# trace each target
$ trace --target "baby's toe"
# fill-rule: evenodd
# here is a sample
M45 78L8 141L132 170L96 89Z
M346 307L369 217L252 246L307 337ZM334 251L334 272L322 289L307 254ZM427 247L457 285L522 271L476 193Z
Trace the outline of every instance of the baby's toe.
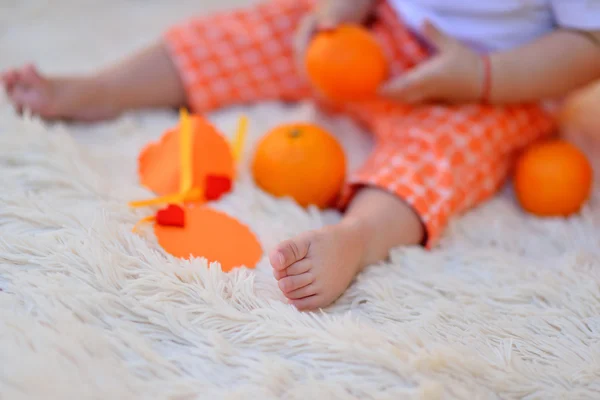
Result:
M19 85L15 85L11 90L10 94L10 98L13 104L16 109L22 109L27 101L28 97L27 90Z
M278 280L288 276L293 276L302 274L306 273L312 269L312 262L305 258L301 260L282 270L273 269L274 277Z
M304 287L314 282L314 276L310 273L305 273L300 275L290 276L285 277L279 280L278 285L281 291L285 294Z
M19 110L36 108L39 102L39 94L17 84L11 94L10 97L16 109Z
M285 294L286 297L291 300L297 300L315 295L316 293L317 295L317 289L316 285L313 283L306 286L296 290L290 292Z
M286 269L280 270L273 268L273 274L274 278L278 281L287 276Z
M278 245L276 249L270 254L270 260L272 267L276 270L282 270L301 260L307 256L310 245L309 239L305 236L300 236L293 239L285 241Z
M12 91L16 83L18 78L18 74L16 70L13 69L3 73L0 78L5 89L7 93L13 92Z
M24 67L20 72L20 79L25 85L32 86L40 86L44 84L44 78L40 74L35 66L30 64Z
M304 259L299 261L293 264L283 271L287 272L286 273L286 276L292 276L304 274L308 272L312 269L312 262L307 258Z
M317 309L325 306L326 304L325 300L319 295L315 295L303 298L295 300L291 300L290 303L300 311L308 311Z

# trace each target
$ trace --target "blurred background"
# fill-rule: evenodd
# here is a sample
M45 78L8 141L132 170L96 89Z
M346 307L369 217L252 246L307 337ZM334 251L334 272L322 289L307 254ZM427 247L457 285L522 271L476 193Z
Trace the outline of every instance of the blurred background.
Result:
M257 0L179 0L175 1L163 0L0 0L0 71L12 66L34 61L44 72L55 73L88 70L118 59L132 51L157 39L170 25L198 14L250 4Z

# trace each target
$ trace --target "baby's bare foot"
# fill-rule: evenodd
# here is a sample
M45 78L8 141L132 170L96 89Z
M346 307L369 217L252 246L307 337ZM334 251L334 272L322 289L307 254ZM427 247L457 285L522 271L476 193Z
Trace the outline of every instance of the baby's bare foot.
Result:
M9 98L19 114L26 110L45 119L51 120L56 119L66 119L88 121L107 119L116 116L116 110L112 108L109 101L103 97L101 89L93 78L48 78L40 74L34 66L29 66L4 72L0 79Z
M362 267L365 245L362 229L355 222L343 221L341 223L313 232L309 232L282 243L272 252L270 259L279 287L292 304L300 310L311 310L328 306L340 297L350 284Z

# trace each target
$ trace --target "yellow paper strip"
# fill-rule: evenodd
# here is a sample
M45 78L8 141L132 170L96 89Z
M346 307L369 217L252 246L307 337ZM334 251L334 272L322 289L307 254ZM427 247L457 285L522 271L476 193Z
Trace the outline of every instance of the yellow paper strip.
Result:
M179 204L185 202L203 201L203 194L201 188L193 188L193 189L183 194L179 193L173 194L151 199L138 201L134 201L129 203L129 207L134 208L146 207L154 205L164 204L166 203Z
M146 200L134 201L130 202L129 205L132 208L137 208L146 207L154 205L157 205L165 203L180 203L183 197L181 194L177 193L178 194L173 194L169 195Z
M180 193L187 193L192 187L193 182L192 163L192 155L193 135L189 116L187 110L181 107L180 112L180 172L181 176L180 185Z
M240 161L243 154L244 144L245 144L248 127L248 118L244 115L242 115L239 120L238 127L233 143L232 142L233 156L235 161L238 162Z
M154 217L156 216L147 216L138 221L132 229L132 232L135 233L138 231L140 225L144 224L145 223L154 222L156 218Z

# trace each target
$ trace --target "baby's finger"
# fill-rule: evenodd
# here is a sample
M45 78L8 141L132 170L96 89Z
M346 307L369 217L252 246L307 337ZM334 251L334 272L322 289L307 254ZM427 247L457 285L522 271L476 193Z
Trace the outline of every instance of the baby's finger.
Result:
M409 94L408 93L402 101L402 102L406 104L412 104L410 105L421 104L430 100L430 97L427 91L414 91Z
M335 8L337 3L333 4L330 2L324 2L321 6L316 8L315 14L316 20L316 27L321 30L334 29L341 22L341 18L339 18L337 10Z
M405 73L401 76L385 84L379 91L380 95L401 102L414 102L418 100L422 100L431 91L432 79L433 75L430 67L426 64L424 64L411 71Z
M4 87L7 93L11 93L14 87L18 80L19 76L18 71L13 69L8 71L4 73L0 76L0 81Z
M295 57L298 70L302 75L306 75L305 64L305 52L317 29L317 17L311 14L302 20L297 29L294 39L294 43Z
M336 1L323 2L323 5L317 8L316 12L317 24L318 29L323 30L327 30L336 28L339 25L346 22L358 22L353 20L353 13L348 12L348 7L346 2Z
M345 23L350 23L359 24L363 22L369 14L372 8L373 0L354 0L350 1L346 0L340 0L336 1L326 1L320 2L316 10L316 12L318 23L318 28L324 30L336 28L339 25Z

